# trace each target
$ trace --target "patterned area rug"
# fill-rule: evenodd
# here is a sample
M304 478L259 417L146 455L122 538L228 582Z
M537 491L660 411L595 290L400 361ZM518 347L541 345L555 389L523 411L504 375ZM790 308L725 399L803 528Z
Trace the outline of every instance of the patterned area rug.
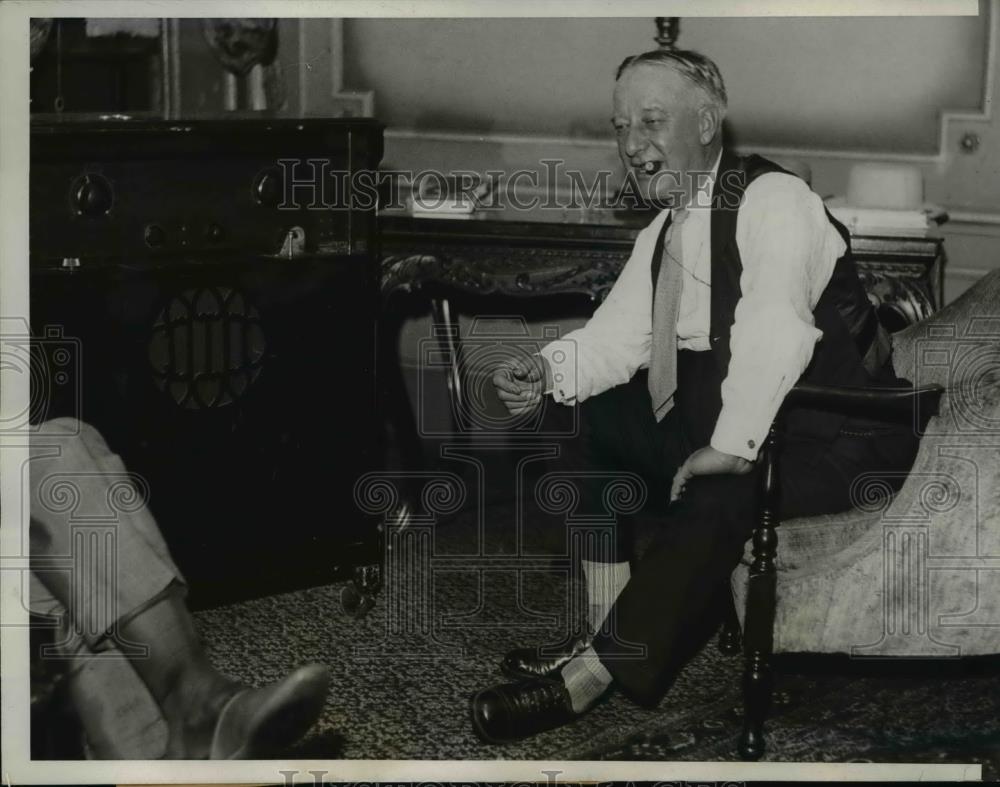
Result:
M474 736L468 714L469 694L502 679L496 667L501 654L511 646L557 640L565 632L579 582L537 560L534 570L519 569L509 557L516 545L493 525L513 518L510 505L491 505L482 518L463 511L451 522L414 528L415 544L387 575L387 586L369 616L353 620L340 607L341 583L198 612L196 621L214 662L227 673L256 685L272 682L300 663L318 661L330 665L335 685L321 719L310 735L288 753L291 758L633 760L737 761L735 749L741 725L740 658L721 655L713 637L688 664L657 709L642 709L614 693L575 724L506 746L485 745ZM1000 660L994 658L932 663L861 663L827 657L783 656L777 661L776 700L769 724L767 761L982 763L984 780L1000 779ZM470 538L486 545L492 563L468 557Z

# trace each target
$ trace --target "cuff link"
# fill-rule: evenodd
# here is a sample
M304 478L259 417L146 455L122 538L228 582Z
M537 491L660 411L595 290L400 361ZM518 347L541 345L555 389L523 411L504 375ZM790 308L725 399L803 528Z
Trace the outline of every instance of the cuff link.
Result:
M755 440L750 439L747 444L750 449L754 449L756 446Z

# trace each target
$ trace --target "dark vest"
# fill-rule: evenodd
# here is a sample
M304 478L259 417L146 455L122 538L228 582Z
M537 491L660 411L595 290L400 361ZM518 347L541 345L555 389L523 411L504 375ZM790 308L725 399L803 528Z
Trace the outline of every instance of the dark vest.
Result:
M848 245L845 252L837 261L832 275L813 312L816 326L823 334L800 381L818 384L854 386L892 383L895 379L888 358L871 372L865 368L864 358L880 330L875 309L867 297L852 256L849 231L827 212L828 219ZM744 158L723 150L712 198L711 233L711 295L710 346L722 380L727 376L730 358L730 334L737 305L741 297L740 280L743 268L736 240L737 213L746 187L759 176L771 172L790 173L770 161L754 154ZM824 411L797 409L785 414L783 431L790 436L832 441L845 424L846 416ZM670 222L669 216L657 240L651 263L654 288L661 261L664 236Z

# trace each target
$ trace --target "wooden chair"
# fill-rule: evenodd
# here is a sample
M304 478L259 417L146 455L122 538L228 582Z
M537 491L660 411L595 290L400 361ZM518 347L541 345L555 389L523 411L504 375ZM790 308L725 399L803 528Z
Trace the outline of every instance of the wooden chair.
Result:
M925 427L918 456L899 493L894 496L858 486L855 509L841 514L792 520L781 525L783 548L779 551L777 506L780 442L775 425L762 449L762 493L759 523L731 580L735 605L719 639L724 653L744 652L744 728L737 751L745 759L758 760L765 752L764 723L770 708L773 682L771 657L774 652L845 652L857 657L947 657L1000 653L1000 594L980 589L985 567L1000 578L1000 528L986 525L1000 521L1000 279L1000 270L987 276L947 308L893 336L893 363L898 375L915 383L912 389L859 389L798 385L788 394L781 413L802 406L854 413L873 418L906 417ZM935 571L934 599L931 595L931 571Z

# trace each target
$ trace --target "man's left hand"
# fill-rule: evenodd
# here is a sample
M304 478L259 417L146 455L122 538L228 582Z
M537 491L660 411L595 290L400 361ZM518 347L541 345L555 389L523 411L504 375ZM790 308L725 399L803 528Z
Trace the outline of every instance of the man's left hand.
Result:
M753 469L753 463L741 457L720 452L710 446L706 446L692 453L677 472L673 480L671 491L671 502L677 500L683 492L687 481L694 476L724 474L735 474L740 475L748 473Z

